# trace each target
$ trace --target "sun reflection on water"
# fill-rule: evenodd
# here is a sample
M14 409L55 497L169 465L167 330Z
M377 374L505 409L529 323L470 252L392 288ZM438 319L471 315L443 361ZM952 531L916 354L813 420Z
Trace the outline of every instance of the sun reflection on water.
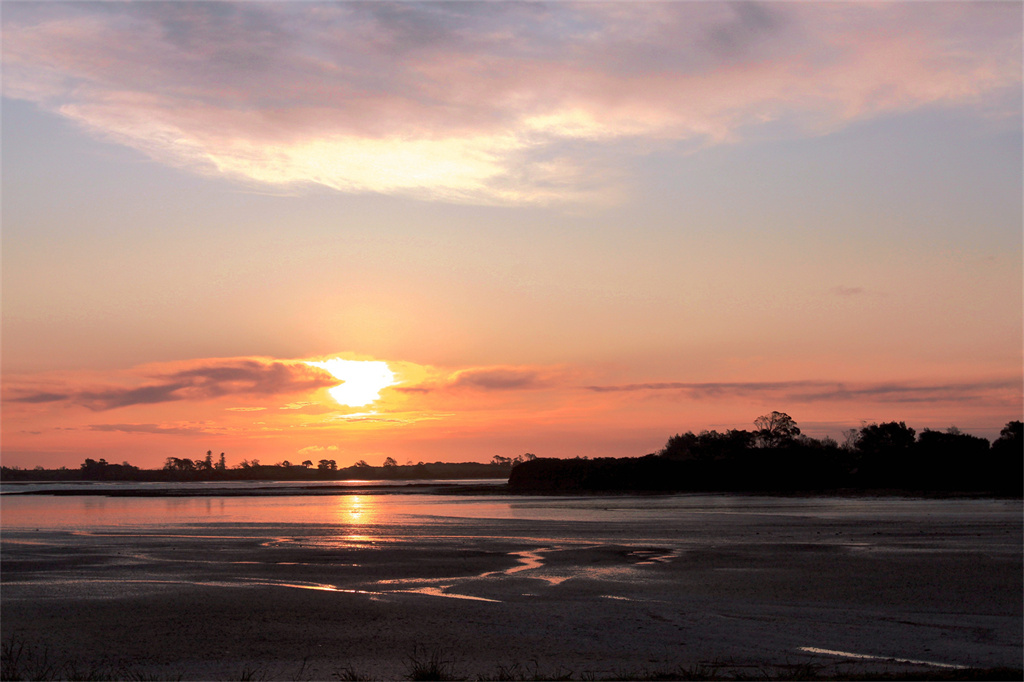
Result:
M336 509L336 520L339 524L347 527L351 531L357 531L346 533L344 540L348 542L366 542L371 540L371 535L368 531L370 527L380 523L380 505L375 496L355 495L338 496L338 503Z

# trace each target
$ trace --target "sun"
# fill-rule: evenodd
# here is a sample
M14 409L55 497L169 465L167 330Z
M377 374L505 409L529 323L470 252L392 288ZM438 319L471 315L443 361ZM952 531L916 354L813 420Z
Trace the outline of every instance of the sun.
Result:
M381 390L395 383L395 375L384 361L361 361L333 358L325 361L309 361L305 363L325 370L344 383L328 390L331 395L339 404L352 407L358 407L368 405L379 399Z

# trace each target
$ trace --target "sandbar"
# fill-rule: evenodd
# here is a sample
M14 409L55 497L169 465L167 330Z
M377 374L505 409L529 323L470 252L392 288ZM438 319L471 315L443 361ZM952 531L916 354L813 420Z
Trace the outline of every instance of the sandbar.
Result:
M944 666L1021 667L1024 583L1019 521L997 527L967 523L941 532L965 539L954 543L925 522L884 529L825 519L801 522L767 517L745 536L692 544L681 538L652 542L581 525L576 536L541 522L480 523L480 529L449 534L418 532L392 539L382 536L328 536L318 528L195 527L154 532L72 532L21 530L3 533L0 550L2 586L2 636L45 649L51 660L74 660L161 677L191 679L334 679L352 672L364 678L404 679L414 659L439 651L465 679L493 678L509 673L600 678L721 663L754 671L765 666L817 664L831 670L937 670ZM885 531L889 541L870 541Z

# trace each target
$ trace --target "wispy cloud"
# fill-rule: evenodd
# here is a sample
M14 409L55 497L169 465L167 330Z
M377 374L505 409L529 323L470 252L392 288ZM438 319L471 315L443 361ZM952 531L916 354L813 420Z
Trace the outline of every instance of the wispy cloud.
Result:
M83 406L96 412L131 406L164 403L185 400L208 400L230 395L249 395L264 396L285 395L338 385L339 381L326 372L301 362L254 359L232 359L228 360L203 360L196 366L181 370L155 374L139 371L132 377L135 381L147 380L151 383L136 387L108 386L97 388L74 388L61 392L49 390L36 392L24 387L14 388L4 400L19 403L54 403L61 402Z
M1004 380L926 385L880 384L861 386L840 384L809 387L804 391L796 389L791 397L802 402L868 400L879 402L912 403L923 402L939 402L954 403L973 402L996 395L1014 395L1018 401L1021 387L1021 379L1008 379Z
M337 421L375 423L402 424L412 423L413 420L384 416L358 415L343 415L335 418Z
M284 410L300 410L317 404L307 401L296 401L279 407L279 409Z
M174 435L193 435L197 433L208 433L212 431L208 427L195 425L183 426L171 426L146 423L140 424L97 424L89 425L88 429L94 431Z
M565 381L566 370L560 367L540 366L494 366L472 367L449 371L433 368L426 379L410 385L398 385L390 389L399 393L411 395L446 393L450 394L480 392L500 392L532 390L556 387Z
M875 383L855 384L825 381L741 382L658 382L585 386L585 390L601 393L620 392L676 392L695 399L731 398L738 396L756 396L803 403L835 401L866 401L904 403L927 402L962 403L1002 396L1019 400L1021 382L1019 377L971 382L955 382L935 384L919 383Z
M63 401L70 399L70 394L49 392L44 391L42 392L34 392L21 395L14 395L5 399L13 402L30 403L46 403Z
M496 368L477 368L460 371L450 380L449 385L458 388L468 388L486 390L516 390L537 388L550 384L539 371L534 369L510 367L500 367Z
M312 445L297 450L297 453L303 455L309 455L327 452L334 452L339 450L338 446L334 445L323 446L319 445Z
M796 132L819 134L858 119L930 105L970 105L1018 117L1016 93L1020 83L1020 5L1016 3L771 3L370 3L15 3L5 6L3 30L4 94L32 101L165 163L272 185L318 184L339 190L408 193L452 200L497 203L547 202L608 196L617 158L681 140L700 145L734 141L769 121ZM585 161L577 154L581 143L592 149Z

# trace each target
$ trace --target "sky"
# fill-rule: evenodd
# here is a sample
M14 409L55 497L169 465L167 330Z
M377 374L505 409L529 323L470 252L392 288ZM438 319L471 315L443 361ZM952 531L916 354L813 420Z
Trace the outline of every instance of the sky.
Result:
M87 457L158 469L166 458L225 452L227 463L300 461L488 461L494 456L637 456L656 451L676 432L745 428L771 410L787 412L809 436L842 439L843 430L897 419L919 430L955 427L990 439L1024 411L1022 264L1022 2L747 3L281 2L4 2L2 6L2 464L75 468Z

